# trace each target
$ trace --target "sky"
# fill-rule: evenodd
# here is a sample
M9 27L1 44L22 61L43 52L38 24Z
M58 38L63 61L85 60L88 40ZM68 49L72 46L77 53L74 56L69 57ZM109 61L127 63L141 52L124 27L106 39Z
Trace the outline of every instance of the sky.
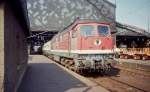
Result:
M119 22L132 25L142 28L146 30L148 30L148 19L150 22L150 0L115 0L117 1L113 0L109 0L109 1L115 3L116 1L116 20Z

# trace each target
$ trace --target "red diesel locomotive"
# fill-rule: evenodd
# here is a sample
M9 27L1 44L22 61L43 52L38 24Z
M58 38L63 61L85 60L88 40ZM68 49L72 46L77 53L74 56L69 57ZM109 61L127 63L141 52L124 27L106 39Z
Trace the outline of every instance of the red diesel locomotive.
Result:
M113 49L114 45L113 43L113 39L111 35L111 31L110 27L108 23L95 22L91 21L77 21L74 23L69 27L63 31L54 36L52 40L46 43L43 47L43 52L50 57L50 56L55 60L60 63L77 71L84 70L106 70L109 68L110 68L111 63L109 60L109 58L113 58L114 54L114 50Z

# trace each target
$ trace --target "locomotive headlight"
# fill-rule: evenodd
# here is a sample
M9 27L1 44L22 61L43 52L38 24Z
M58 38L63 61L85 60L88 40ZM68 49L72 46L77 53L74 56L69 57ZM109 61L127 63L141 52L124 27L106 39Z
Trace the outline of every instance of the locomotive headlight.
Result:
M101 45L102 41L101 43L101 40L97 39L94 41L94 44L98 46Z

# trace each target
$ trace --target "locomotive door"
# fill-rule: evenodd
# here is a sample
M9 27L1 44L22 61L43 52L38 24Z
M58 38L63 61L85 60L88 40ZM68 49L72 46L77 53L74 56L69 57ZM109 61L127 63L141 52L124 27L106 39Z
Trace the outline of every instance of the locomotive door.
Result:
M71 35L71 42L70 42L71 44L71 48L69 49L73 50L77 50L77 30L72 30Z

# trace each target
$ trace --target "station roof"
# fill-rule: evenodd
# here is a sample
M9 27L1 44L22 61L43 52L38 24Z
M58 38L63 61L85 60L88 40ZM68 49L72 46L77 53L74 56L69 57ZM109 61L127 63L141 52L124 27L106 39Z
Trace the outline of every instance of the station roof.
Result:
M150 37L150 33L145 30L141 28L139 28L135 26L121 23L117 22L116 21L116 25L117 33L116 31L115 35L121 36L125 35L123 36L143 36Z
M116 5L113 3L107 0L105 0L103 1L111 5L116 8Z

